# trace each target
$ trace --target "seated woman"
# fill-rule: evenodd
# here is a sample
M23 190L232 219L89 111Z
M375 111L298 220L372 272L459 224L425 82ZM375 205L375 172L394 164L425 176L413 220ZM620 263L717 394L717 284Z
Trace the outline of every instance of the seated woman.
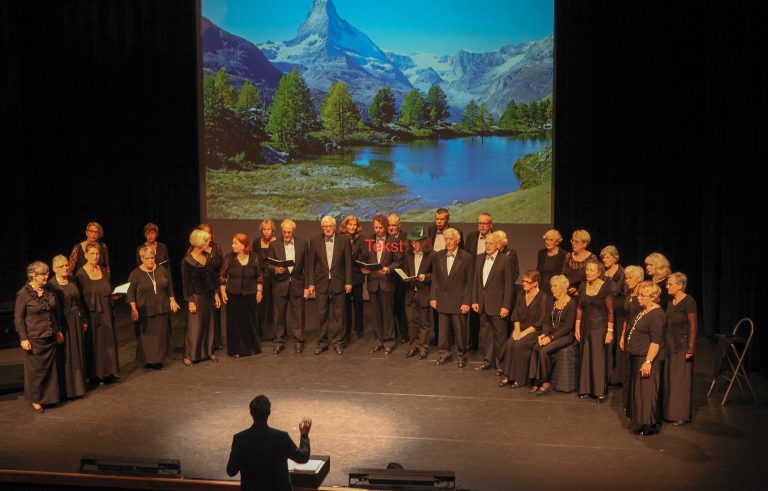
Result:
M631 322L627 338L627 350L630 356L629 395L627 415L636 427L632 432L644 436L648 436L658 433L658 428L661 421L661 405L659 400L662 377L662 369L665 352L664 348L665 336L665 314L658 304L661 289L651 281L642 281L638 287L638 303L643 309Z
M47 286L49 271L48 266L40 261L36 261L27 266L27 283L17 292L14 313L15 327L21 341L21 347L24 351L24 394L34 411L38 413L44 413L43 405L57 404L60 400L59 385L55 361L56 353L56 343L60 344L65 340L56 322L56 296Z
M546 295L539 290L539 273L535 270L531 270L524 273L522 282L525 294L518 297L511 317L514 327L513 331L507 342L504 357L504 377L498 386L502 387L508 385L512 388L518 388L527 384L530 364L531 353L533 346L538 342L538 336L541 332L546 312Z
M565 276L557 275L550 279L552 296L548 299L542 332L538 337L531 354L529 373L531 380L531 388L529 392L543 395L551 391L550 379L553 365L558 351L573 344L574 340L573 333L576 315L576 304L567 293L569 282Z
M692 421L692 386L694 351L697 327L697 305L695 301L685 290L687 283L687 275L677 272L667 278L667 291L672 299L668 304L666 310L666 351L668 356L664 369L663 390L664 400L663 416L665 420L672 421L674 426L680 426Z

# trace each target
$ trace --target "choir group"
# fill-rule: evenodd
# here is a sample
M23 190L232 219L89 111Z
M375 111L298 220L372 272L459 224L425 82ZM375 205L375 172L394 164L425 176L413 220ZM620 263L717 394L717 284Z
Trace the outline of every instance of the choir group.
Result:
M624 408L638 435L656 434L663 419L682 426L691 420L692 369L697 326L696 301L685 292L687 277L682 273L672 273L668 259L656 251L645 258L645 266L620 266L617 247L607 245L597 256L588 249L591 238L585 229L572 232L570 253L560 247L563 238L555 228L546 232L535 268L520 274L516 251L508 246L505 232L494 229L490 213L479 214L476 230L464 235L449 224L449 211L441 207L428 228L418 226L405 235L396 214L375 216L372 237L363 236L360 220L350 214L338 226L333 216L322 217L320 231L307 241L296 235L296 223L288 219L281 222L278 238L273 221L264 219L253 243L244 232L233 234L230 253L224 254L208 224L200 224L189 236L190 246L181 262L182 289L187 311L183 364L190 367L202 361L219 362L215 352L226 342L226 353L233 358L261 353L261 340L272 340L272 353L277 356L289 345L297 355L305 350L305 302L314 297L320 329L313 354L320 355L332 348L340 356L346 344L364 335L367 317L374 341L368 352L390 355L400 340L406 358L426 359L432 346L437 346L439 367L454 360L463 369L472 350L482 359L476 370L495 370L500 387L522 388L539 397L553 390L551 377L560 351L576 346L579 352L578 398L604 402L611 387L623 387ZM112 303L120 296L111 289L109 254L100 224L91 221L86 228L86 239L73 247L69 258L59 255L52 259L53 276L45 262L35 261L27 267L27 282L16 295L15 322L24 352L25 396L36 413L63 400L80 397L95 383L112 383L120 374ZM137 360L148 369L162 370L170 349L171 313L178 311L167 246L157 241L158 227L151 223L144 227L145 242L137 248L136 267L130 275L126 296L137 339ZM220 313L226 311L224 336Z

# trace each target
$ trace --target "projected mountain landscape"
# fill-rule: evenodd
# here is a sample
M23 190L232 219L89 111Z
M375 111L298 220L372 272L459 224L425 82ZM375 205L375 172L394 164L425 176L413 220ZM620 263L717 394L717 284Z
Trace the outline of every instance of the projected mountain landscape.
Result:
M283 41L244 38L209 20L203 2L202 36L204 128L203 163L206 171L207 216L217 218L267 218L282 210L293 219L314 219L323 214L356 214L366 219L379 212L398 211L408 220L420 221L439 206L450 206L455 221L473 220L480 208L503 210L499 222L546 223L551 221L552 109L554 40L551 34L532 40L503 44L493 51L476 51L470 46L442 55L419 48L419 38L390 50L342 17L331 0L314 0L293 38ZM444 32L446 38L460 33Z

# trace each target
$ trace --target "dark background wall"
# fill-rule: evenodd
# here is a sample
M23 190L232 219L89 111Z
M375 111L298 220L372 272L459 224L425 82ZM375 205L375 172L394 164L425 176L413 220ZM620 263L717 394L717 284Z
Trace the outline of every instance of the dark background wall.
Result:
M744 314L753 317L763 330L766 317L762 236L765 225L766 152L763 144L768 126L768 73L765 64L766 38L761 31L768 19L768 7L762 3L647 1L558 1L556 9L556 170L555 225L566 234L576 228L587 228L593 236L593 252L612 242L622 251L622 264L640 264L647 253L658 250L671 259L673 269L688 273L691 293L698 299L706 333L727 329ZM87 222L94 219L104 225L117 279L128 276L144 222L156 222L176 261L185 248L188 231L199 221L195 68L196 56L195 4L187 0L101 2L97 0L46 2L19 0L0 3L0 58L2 123L2 242L0 246L0 301L10 300L23 281L23 268L29 261L67 252L82 237ZM752 363L768 365L767 336L762 335Z

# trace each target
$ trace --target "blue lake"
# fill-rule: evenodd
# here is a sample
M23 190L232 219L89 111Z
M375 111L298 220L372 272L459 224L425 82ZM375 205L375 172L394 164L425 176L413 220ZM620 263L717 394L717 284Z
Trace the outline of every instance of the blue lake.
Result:
M551 144L551 137L518 137L494 136L483 138L460 138L431 141L418 141L390 146L371 146L354 148L354 164L363 166L391 165L393 169L393 181L409 189L402 198L419 198L420 204L432 207L448 205L457 200L467 203L483 198L497 196L518 190L519 183L513 171L514 162L521 157L544 149Z

